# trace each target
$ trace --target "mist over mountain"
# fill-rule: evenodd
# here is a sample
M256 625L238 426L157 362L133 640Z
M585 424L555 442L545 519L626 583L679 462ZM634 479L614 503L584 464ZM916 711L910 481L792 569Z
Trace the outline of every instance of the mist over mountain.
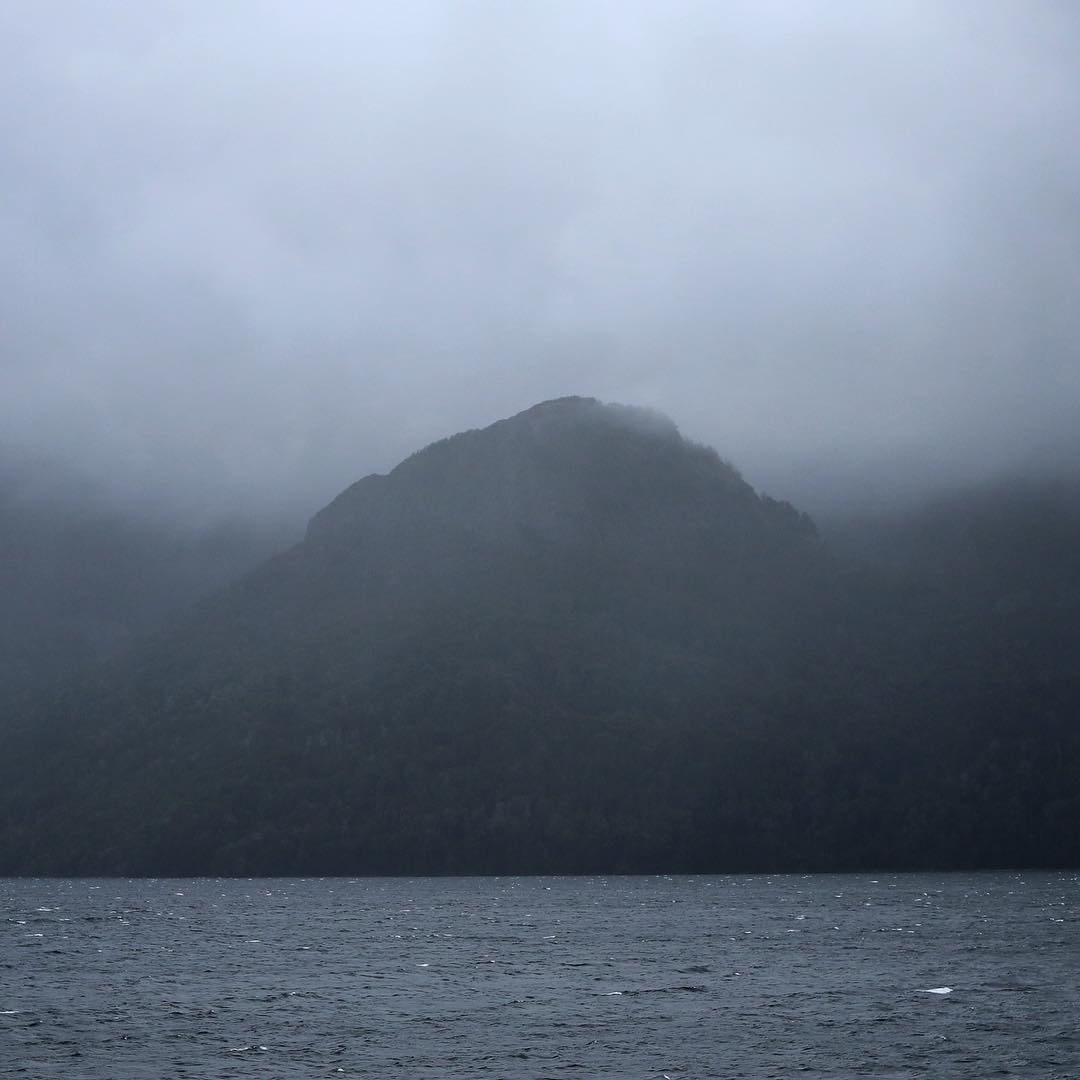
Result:
M8 450L0 453L0 704L0 710L12 709L21 695L48 684L84 664L124 653L132 642L285 545L284 532L266 524L233 517L213 524L186 524L171 516L151 516L111 498L88 478L69 468Z
M486 424L568 390L663 409L695 440L722 447L755 485L815 513L884 490L913 497L1078 452L1080 159L1073 146L1080 121L1080 8L1061 0L782 4L551 0L536 4L419 2L382 8L329 1L136 6L112 0L40 1L0 9L0 188L6 194L0 220L0 439L80 468L105 487L184 516L310 514L362 473L381 471L446 432Z
M360 479L311 519L304 541L207 599L168 629L10 713L0 744L0 873L379 873L641 871L1071 864L1080 856L1078 677L1080 498L1067 483L960 494L918 514L853 522L824 541L806 514L754 491L730 465L653 412L566 397L428 446L390 471Z

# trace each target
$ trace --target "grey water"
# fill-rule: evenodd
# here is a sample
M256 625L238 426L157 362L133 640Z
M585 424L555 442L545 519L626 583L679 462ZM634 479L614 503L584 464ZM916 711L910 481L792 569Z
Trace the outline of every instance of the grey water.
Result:
M1074 873L1009 874L300 880L0 880L0 1075L74 1078L183 1077L670 1077L1080 1077L1080 877Z

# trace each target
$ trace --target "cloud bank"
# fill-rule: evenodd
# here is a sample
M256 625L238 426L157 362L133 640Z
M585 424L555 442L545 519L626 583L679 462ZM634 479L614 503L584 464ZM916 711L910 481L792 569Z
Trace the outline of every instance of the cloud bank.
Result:
M1037 0L708 2L367 3L236 0L228 4L41 0L0 11L0 442L71 462L116 489L199 513L234 506L310 512L351 481L446 433L487 423L545 398L578 393L658 408L739 465L751 481L786 495L904 468L923 482L979 475L1073 450L1080 395L1080 76L1080 18L1071 4Z

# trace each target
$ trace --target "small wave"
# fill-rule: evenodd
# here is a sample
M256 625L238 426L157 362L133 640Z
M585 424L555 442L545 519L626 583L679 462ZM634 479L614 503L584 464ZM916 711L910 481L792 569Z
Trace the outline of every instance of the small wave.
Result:
M314 991L298 990L284 990L274 992L257 999L260 1001L266 1003L304 997L318 998L320 995Z

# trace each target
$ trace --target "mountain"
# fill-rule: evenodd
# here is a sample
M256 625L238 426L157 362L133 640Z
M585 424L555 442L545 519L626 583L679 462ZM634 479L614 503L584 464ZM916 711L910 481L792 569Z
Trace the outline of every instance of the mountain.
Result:
M968 585L944 589L923 554L871 559L852 545L826 546L805 514L754 491L715 451L687 442L669 420L650 412L568 397L429 446L384 476L366 476L313 518L302 543L266 563L133 652L75 678L10 719L0 752L0 873L249 874L655 871L1076 863L1079 830L1077 687L1061 648L1050 658L1018 630L1057 598L1040 592L1023 618L974 635Z

